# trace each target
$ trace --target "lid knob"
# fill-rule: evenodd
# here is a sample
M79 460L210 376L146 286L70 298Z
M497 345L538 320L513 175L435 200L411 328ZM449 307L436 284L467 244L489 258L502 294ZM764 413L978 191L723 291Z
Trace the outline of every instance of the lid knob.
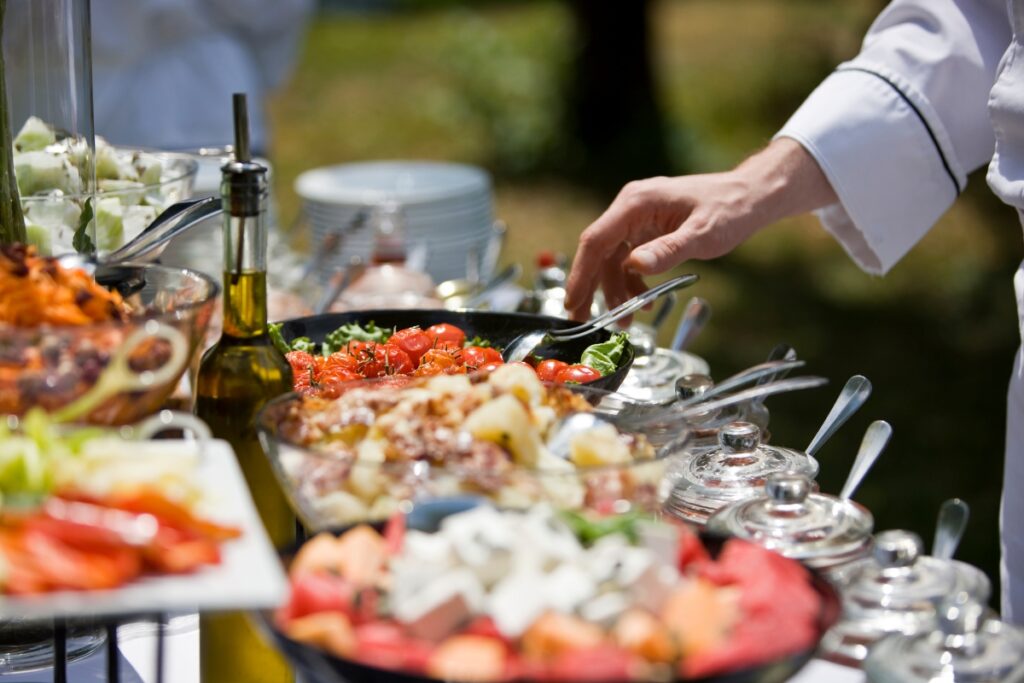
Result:
M794 505L804 503L811 490L811 482L807 477L794 473L774 474L768 478L765 489L768 496L775 505Z
M760 444L760 428L753 423L737 421L726 425L720 430L719 437L720 444L726 449L736 452L746 452L754 450Z
M911 532L902 530L893 530L880 533L875 536L872 553L875 560L883 570L912 567L923 551L923 545L919 536Z
M715 384L709 376L700 374L687 374L676 379L675 386L676 394L678 399L685 400L701 396Z

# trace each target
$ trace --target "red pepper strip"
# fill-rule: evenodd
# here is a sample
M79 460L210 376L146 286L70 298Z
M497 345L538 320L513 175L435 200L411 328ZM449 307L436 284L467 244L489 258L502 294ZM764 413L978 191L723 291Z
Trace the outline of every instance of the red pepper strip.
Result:
M26 552L20 539L20 531L0 531L0 552L6 565L6 582L4 586L4 591L11 594L32 594L44 592L50 588L50 584L37 567L34 558Z
M215 542L208 539L201 539L181 540L174 542L161 542L162 533L156 543L145 551L145 558L149 566L162 573L187 573L195 570L205 565L214 565L220 563L220 551Z
M28 518L24 523L25 527L40 530L77 548L102 550L107 548L128 546L143 547L150 545L155 540L160 524L156 517L149 514L137 514L90 503L70 501L59 498L51 498L43 506L42 514Z
M126 547L109 549L103 553L80 551L40 531L26 530L21 534L25 550L34 558L38 570L54 588L91 590L115 588L141 574L141 559L137 551Z
M148 513L157 517L162 525L171 526L196 536L214 541L223 541L238 538L242 534L239 529L214 523L196 516L184 506L152 490L144 490L134 494L112 496L109 500L104 501L108 506L135 513Z

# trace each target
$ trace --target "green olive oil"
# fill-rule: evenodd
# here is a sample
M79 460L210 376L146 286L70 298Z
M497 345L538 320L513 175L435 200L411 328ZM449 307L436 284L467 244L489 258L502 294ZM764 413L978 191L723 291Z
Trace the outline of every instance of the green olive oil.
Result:
M269 400L292 390L292 374L288 362L270 341L267 326L266 261L266 169L248 158L248 127L244 95L235 97L236 157L223 166L224 240L225 261L223 330L220 340L203 355L197 375L195 413L209 425L214 436L228 441L234 450L261 519L273 543L279 548L294 542L296 521L257 438L256 415ZM243 612L202 616L200 622L201 683L293 683L294 676L283 657L259 635L247 616Z

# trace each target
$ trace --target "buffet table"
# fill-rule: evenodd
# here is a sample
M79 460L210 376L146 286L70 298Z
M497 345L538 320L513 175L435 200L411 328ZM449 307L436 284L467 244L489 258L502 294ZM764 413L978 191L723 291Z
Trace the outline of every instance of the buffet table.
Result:
M191 626L184 624L167 635L165 642L165 682L170 683L197 683L199 679L198 636L198 620L194 620ZM121 683L153 683L155 679L156 638L150 634L140 635L136 624L130 624L122 627L119 637L122 656ZM792 679L790 683L863 683L866 679L860 671L819 660L814 660ZM105 659L105 650L101 649L95 655L69 666L69 680L73 683L104 681ZM47 673L36 672L28 674L1 676L2 683L35 683L47 679Z

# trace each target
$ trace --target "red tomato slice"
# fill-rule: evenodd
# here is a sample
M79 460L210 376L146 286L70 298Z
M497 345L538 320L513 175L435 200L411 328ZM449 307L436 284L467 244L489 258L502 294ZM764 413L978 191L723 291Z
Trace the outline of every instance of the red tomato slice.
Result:
M390 337L387 344L396 346L406 353L409 357L414 367L419 365L421 359L424 353L433 347L434 343L432 338L418 327L412 327L398 331Z
M392 515L389 519L384 530L384 538L388 554L393 555L397 555L403 547L406 529L406 518L404 513L399 512Z
M643 671L644 663L631 653L623 649L609 645L602 645L597 647L570 651L560 656L548 666L546 671L540 676L541 680L583 682L614 681L623 681L634 680L638 671Z
M541 361L536 367L537 376L542 381L553 382L557 381L557 378L560 373L569 367L569 363L555 359L547 359Z
M602 376L598 371L588 366L580 364L575 364L567 367L560 371L555 380L558 384L570 383L585 384L601 378Z
M466 336L464 332L459 328L453 325L446 323L441 323L432 326L426 330L426 334L430 337L435 346L439 344L446 343L456 347L461 348L465 342Z

